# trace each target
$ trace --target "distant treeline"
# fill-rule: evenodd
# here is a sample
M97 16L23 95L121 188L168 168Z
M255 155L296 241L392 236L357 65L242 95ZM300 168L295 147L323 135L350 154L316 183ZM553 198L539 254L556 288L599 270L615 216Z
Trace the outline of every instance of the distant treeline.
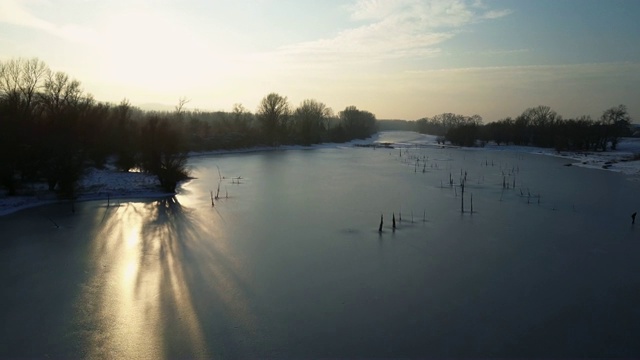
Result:
M400 120L378 119L378 127L380 131L396 130L411 131L418 131L417 125L416 121L404 120Z
M343 142L358 138L365 138L377 132L377 121L372 113L349 106L335 115L329 107L316 100L305 100L295 110L284 96L272 93L264 97L255 113L250 112L240 104L236 104L231 112L186 111L187 99L180 99L173 112L143 111L131 105L126 99L116 105L97 101L82 90L80 82L61 72L53 72L41 60L21 58L0 62L0 185L14 195L24 183L46 180L50 189L70 198L74 197L76 184L88 167L103 168L111 158L121 171L137 169L154 174L166 190L173 191L177 183L188 176L185 166L187 152L291 144L309 145L324 142Z
M379 120L380 129L411 130L438 136L438 143L447 141L455 145L464 146L482 146L488 142L492 141L499 145L504 144L525 145L552 148L559 150L606 151L610 149L615 150L620 137L631 136L631 120L625 105L621 105L605 110L598 120L594 120L587 116L582 116L575 119L565 119L547 106L539 106L527 109L514 119L510 117L482 125L482 119L479 115L467 116L450 113L446 113L414 121L388 120Z

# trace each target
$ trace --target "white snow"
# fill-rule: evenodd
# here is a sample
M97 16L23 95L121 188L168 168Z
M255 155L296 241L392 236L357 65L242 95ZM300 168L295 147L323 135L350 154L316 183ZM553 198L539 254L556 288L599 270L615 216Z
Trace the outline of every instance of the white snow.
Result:
M137 172L123 172L112 169L99 170L94 168L88 170L78 186L78 201L103 199L130 198L142 198L168 196L161 188L156 177L148 174ZM0 216L5 215L23 209L51 203L58 201L57 195L47 190L46 183L26 184L26 189L21 189L19 196L12 196L0 195Z
M629 175L640 175L640 138L622 138L618 144L616 151L599 152L585 151L581 152L573 151L564 151L558 152L553 149L525 146L503 145L497 145L494 143L489 143L485 147L467 148L468 150L477 151L509 151L554 156L568 159L571 166L578 166L587 168L600 169L628 174ZM410 132L383 132L373 141L380 144L385 143L392 143L394 147L402 147L406 148L415 147L454 147L449 145L442 146L437 143L436 136L421 134Z
M134 198L150 198L171 195L162 191L156 177L148 174L137 172L121 172L111 168L101 170L93 169L88 170L81 182L78 193L78 201L86 200ZM599 152L557 152L553 149L519 146L488 144L483 148L470 148L476 151L512 151L561 157L571 160L572 165L603 170L620 172L631 175L640 175L640 160L633 160L635 155L640 154L640 138L624 138L619 142L617 151ZM380 145L388 144L397 147L443 147L436 142L436 136L404 131L386 131L376 134L367 140L357 140L344 144L337 144L333 143L309 146L283 146L275 148L265 147L226 151L225 150L199 153L190 153L189 156L202 156L263 151L277 151L301 149L335 148L350 147L357 145ZM7 196L0 193L0 216L15 212L19 210L51 203L58 201L56 195L48 191L45 184L31 184L21 191L23 195L17 196Z
M79 185L77 201L109 199L156 198L173 195L163 191L159 186L159 182L155 176L139 172L124 172L118 171L112 165L102 170L92 168L87 170ZM47 185L43 183L26 184L18 196L8 196L0 188L0 216L6 215L24 209L57 202L59 198L47 189ZM259 147L244 149L211 151L207 152L192 152L188 156L203 156L272 151L346 147L350 147L356 144L371 144L379 135L365 140L357 140L344 144L331 143L309 146L299 146Z

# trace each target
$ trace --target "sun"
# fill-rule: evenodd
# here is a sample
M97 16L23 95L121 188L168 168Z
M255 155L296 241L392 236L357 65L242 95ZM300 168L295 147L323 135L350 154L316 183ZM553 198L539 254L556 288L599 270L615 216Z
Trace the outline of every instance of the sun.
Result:
M132 84L138 87L150 88L159 91L184 87L193 81L198 80L197 69L202 64L197 64L207 53L207 45L200 42L177 22L173 19L153 12L130 12L113 17L108 23L103 33L102 44L98 44L104 53L104 67L113 81Z

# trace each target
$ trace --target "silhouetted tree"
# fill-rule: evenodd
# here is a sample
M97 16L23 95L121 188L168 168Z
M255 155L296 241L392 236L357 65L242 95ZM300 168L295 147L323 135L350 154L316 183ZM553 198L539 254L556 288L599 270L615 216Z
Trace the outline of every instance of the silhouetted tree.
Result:
M479 126L475 124L471 123L457 126L452 128L447 132L446 139L455 145L470 147L475 146L475 142L478 138L479 130Z
M257 118L261 125L266 142L270 145L278 145L287 139L288 122L291 112L287 98L275 93L270 93L262 99L257 111Z
M27 59L18 58L10 60L4 62L0 61L0 183L8 190L9 194L15 194L17 189L17 176L23 177L27 175L25 169L34 167L32 155L35 151L34 146L39 144L34 137L38 112L37 95L43 86L43 82L50 70L43 62L35 58Z
M417 121L418 132L445 137L450 129L463 125L473 124L480 125L482 122L482 118L478 115L474 115L470 117L452 113L443 113L430 118L424 118Z
M73 191L82 174L87 153L87 148L83 146L83 139L82 122L90 119L90 111L95 104L93 97L84 95L80 87L80 82L69 78L67 74L61 72L49 73L44 83L43 90L39 95L39 99L42 106L42 113L39 127L45 136L40 137L38 147L40 151L40 167L41 173L47 180L50 190L54 190L57 185L62 194L69 197L73 197Z
M312 99L308 99L303 101L299 107L295 111L293 116L296 136L302 144L307 145L323 142L327 128L327 121L332 115L332 111L325 104Z
M352 139L364 139L377 132L376 121L375 115L367 111L359 110L354 106L349 106L339 113L339 118L346 134L347 138Z
M114 129L112 141L114 145L115 161L117 167L121 170L127 172L136 166L138 150L136 145L138 130L138 124L132 121L132 107L130 103L127 99L123 99L120 104L112 109L112 120Z
M126 99L116 106L98 102L82 91L80 82L61 72L53 72L39 59L0 61L0 184L14 195L23 181L46 180L50 189L73 199L76 185L87 165L103 166L109 156L114 155L119 168L126 171L136 166L157 176L162 186L169 191L174 191L178 182L188 175L185 167L187 150L205 150L247 147L263 144L299 143L310 144L325 141L343 142L356 138L366 138L377 131L379 122L372 113L349 106L335 117L326 105L315 100L306 100L292 113L286 97L272 92L263 98L255 115L249 112L240 104L235 104L232 112L212 112L190 111L185 108L188 99L180 98L174 112L144 112L131 106ZM384 124L391 128L416 129L421 132L435 134L443 144L445 138L453 143L468 146L493 140L498 144L507 143L553 147L557 149L600 150L615 149L621 136L628 136L630 119L625 105L606 110L597 122L585 117L565 120L546 105L527 109L515 119L508 118L484 125L479 115L469 117L451 113L445 113L413 122L389 121Z
M0 62L0 96L9 106L13 106L21 118L26 119L32 116L35 109L36 95L43 85L43 81L48 75L51 72L45 63L36 58L28 59L19 58L9 60L5 62Z
M606 151L607 147L607 143L611 142L611 150L616 150L620 136L628 136L630 133L629 127L630 123L630 118L625 105L620 105L617 107L613 107L605 110L600 119L604 133L602 141L602 150Z
M554 129L556 122L561 121L561 117L549 107L540 105L536 107L527 109L522 113L521 118L526 120L527 127L526 132L528 136L528 140L532 145L542 147L553 147L555 138Z
M230 121L226 122L225 132L227 136L226 142L228 143L228 146L236 148L247 147L254 145L258 139L253 123L254 117L243 105L238 103L233 105L232 113L227 117Z
M145 135L140 137L141 155L141 165L144 170L157 176L161 186L165 191L174 192L179 182L188 178L188 172L186 168L187 152L183 141L184 137L180 130L166 118L162 118L156 115L148 116L141 128L141 133Z
M615 149L620 137L630 135L630 119L625 106L621 105L605 111L598 122L594 122L589 116L582 116L575 119L564 119L554 111L546 106L540 106L526 110L513 121L509 118L485 125L481 132L483 137L494 140L497 144L510 142L517 145L531 145L543 147L552 147L559 151L564 150L606 151L611 143L611 148Z
M185 97L181 97L180 99L179 97L178 103L175 107L175 112L178 119L182 119L182 118L186 111L185 106L185 105L191 101Z

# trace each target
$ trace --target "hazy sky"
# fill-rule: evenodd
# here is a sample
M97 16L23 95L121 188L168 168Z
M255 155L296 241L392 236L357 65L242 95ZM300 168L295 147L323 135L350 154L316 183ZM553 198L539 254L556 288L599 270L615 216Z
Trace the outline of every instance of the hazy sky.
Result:
M153 1L131 0L100 1L88 0L0 0L0 61L16 57L38 57L55 70L63 71L82 82L85 91L94 95L97 100L115 102L127 97L133 104L156 103L175 105L182 96L192 100L187 107L205 110L231 110L234 103L240 103L254 112L261 98L272 91L288 97L294 107L308 97L324 102L337 112L350 105L373 112L379 118L416 119L445 112L482 116L485 122L519 114L528 107L547 104L566 118L585 114L597 117L607 108L625 103L635 121L640 114L640 0L449 0L355 0L351 1L303 0L175 0Z

